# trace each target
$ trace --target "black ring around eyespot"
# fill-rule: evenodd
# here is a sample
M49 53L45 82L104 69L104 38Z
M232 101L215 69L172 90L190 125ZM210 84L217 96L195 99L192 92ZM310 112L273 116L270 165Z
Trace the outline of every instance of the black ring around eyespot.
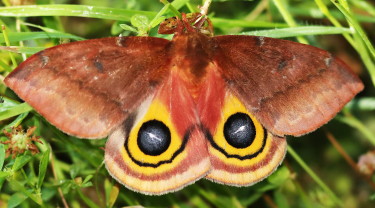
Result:
M202 126L201 128L204 133L205 136L209 141L213 148L214 148L223 154L228 158L236 158L240 160L243 160L255 158L259 154L264 150L267 140L267 130L262 127L264 131L263 140L263 142L261 148L256 152L250 155L240 156L238 155L228 154L224 149L217 145L214 140L212 135L208 129L206 127Z
M128 129L125 136L125 142L124 146L127 153L133 162L142 167L151 167L155 168L158 167L163 164L172 163L175 158L181 153L182 153L185 148L188 141L191 135L191 134L196 127L196 125L192 125L194 126L189 127L184 135L182 143L179 149L175 152L169 160L163 160L155 164L142 162L134 158L134 156L130 153L128 144L130 128L126 128L129 126L125 126L124 130L125 129Z

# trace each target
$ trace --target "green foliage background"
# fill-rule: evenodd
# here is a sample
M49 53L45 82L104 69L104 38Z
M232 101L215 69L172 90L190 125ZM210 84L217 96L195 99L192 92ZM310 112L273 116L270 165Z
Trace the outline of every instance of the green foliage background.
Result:
M373 1L350 0L256 0L252 1L228 0L214 0L210 8L209 14L215 27L216 34L241 34L285 38L313 45L327 50L346 61L362 79L367 87L338 116L322 128L301 138L288 138L289 148L285 161L272 176L254 186L241 188L225 186L202 180L175 193L159 196L145 196L126 189L111 178L103 165L103 160L105 139L95 141L76 139L61 132L47 122L29 106L21 101L1 81L0 90L3 100L0 106L0 128L5 129L22 124L26 128L30 126L37 126L35 134L41 136L42 144L36 143L41 152L33 155L28 151L15 157L5 157L5 152L9 145L0 144L0 207L115 207L137 205L159 207L333 207L374 207L375 189L373 174L366 176L360 173L355 163L360 156L374 149L375 141L375 95L374 91L375 75L375 52L373 44L375 37L375 9ZM156 0L113 0L109 1L95 0L53 0L19 1L3 0L0 9L0 24L4 25L0 39L0 70L2 79L29 55L48 47L70 41L110 36L143 34L147 33L151 36L162 36L156 33L158 20L175 15L165 5ZM192 0L176 0L171 4L181 12L197 11L197 6L203 2ZM11 6L26 3L38 6ZM8 141L2 134L0 141Z

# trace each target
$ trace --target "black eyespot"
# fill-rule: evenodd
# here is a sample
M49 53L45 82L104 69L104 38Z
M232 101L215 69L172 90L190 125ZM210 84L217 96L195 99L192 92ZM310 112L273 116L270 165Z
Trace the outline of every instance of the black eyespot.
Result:
M255 138L255 128L254 124L251 119L247 114L243 113L235 113L228 118L224 125L224 136L228 143L232 146L236 148L245 148L251 145L253 142Z
M171 134L169 129L165 124L160 121L156 120L152 120L144 123L143 124L138 132L137 143L141 151L147 155L149 155L156 156L161 154L167 150L171 142Z

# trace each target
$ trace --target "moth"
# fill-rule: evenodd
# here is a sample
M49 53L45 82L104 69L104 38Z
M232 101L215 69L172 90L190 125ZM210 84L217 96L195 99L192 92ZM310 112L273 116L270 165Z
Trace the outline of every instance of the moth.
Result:
M315 47L289 41L264 37L233 35L213 36L211 22L200 14L184 15L180 18L171 18L164 21L158 31L163 34L175 34L172 40L153 37L113 37L81 41L56 46L35 54L19 65L4 81L8 86L47 120L65 133L81 138L95 139L109 136L105 148L105 164L110 174L119 182L132 190L146 194L159 195L179 190L201 178L205 178L218 183L236 186L249 186L262 180L272 173L284 159L287 144L285 135L301 136L315 130L333 118L347 102L363 89L363 83L344 63L327 52Z

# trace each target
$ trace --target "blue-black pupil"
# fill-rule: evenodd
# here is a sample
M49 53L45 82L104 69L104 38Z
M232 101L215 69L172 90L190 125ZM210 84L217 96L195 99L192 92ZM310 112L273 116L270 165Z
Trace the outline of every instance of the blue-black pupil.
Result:
M167 150L171 142L171 134L169 129L163 122L156 120L151 120L144 123L143 124L139 130L137 139L137 143L141 151L147 155L156 156L161 154Z
M251 145L254 141L256 132L255 133L255 128L254 124L251 119L247 114L243 113L235 113L228 118L224 125L224 136L228 143L232 146L236 148L245 148Z

